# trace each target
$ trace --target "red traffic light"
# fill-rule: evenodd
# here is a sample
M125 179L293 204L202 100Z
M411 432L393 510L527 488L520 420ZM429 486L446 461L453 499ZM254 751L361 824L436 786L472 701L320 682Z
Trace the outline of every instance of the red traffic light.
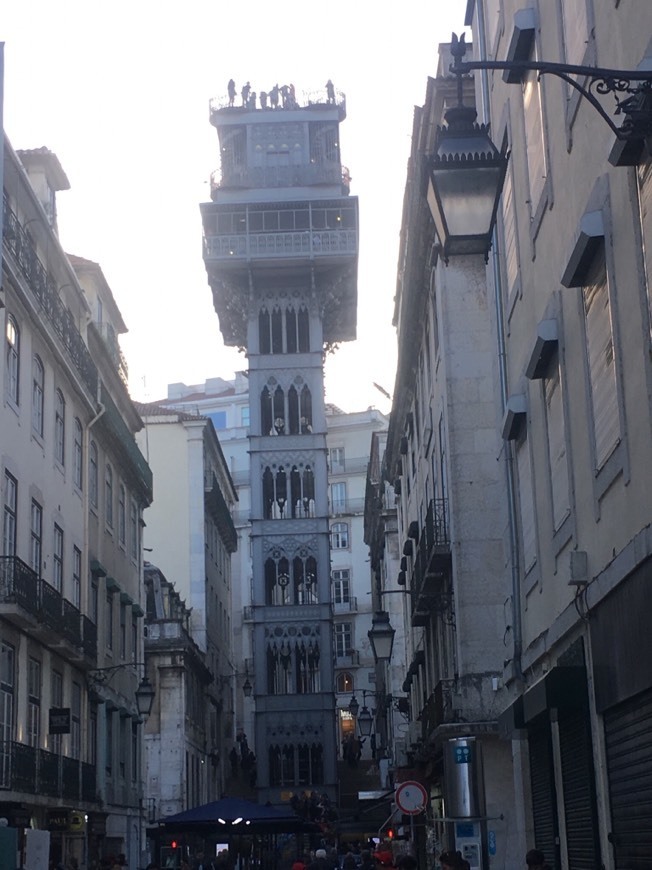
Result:
M176 849L178 845L177 841L176 840L172 840L170 845L172 849Z
M387 836L389 840L394 839L395 835L395 833L394 829L390 828L387 831Z

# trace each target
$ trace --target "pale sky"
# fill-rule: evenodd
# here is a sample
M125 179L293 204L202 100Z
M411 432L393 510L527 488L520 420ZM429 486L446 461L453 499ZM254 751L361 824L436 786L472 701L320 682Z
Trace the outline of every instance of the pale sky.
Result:
M467 0L335 0L329 3L199 0L15 0L5 3L0 18L0 40L5 42L5 131L15 149L46 146L56 153L72 186L58 195L59 235L66 251L100 263L130 332L121 339L129 367L131 396L147 401L165 397L168 382L202 383L208 377L229 377L248 366L245 356L223 345L201 255L200 201L209 199L209 176L218 164L217 132L208 122L208 98L225 95L227 80L233 76L239 90L246 79L257 92L291 81L298 92L322 88L329 77L347 97L347 118L341 126L341 155L352 176L351 194L360 198L360 239L357 341L343 345L326 362L326 398L348 412L374 405L387 413L391 404L372 386L374 381L393 392L396 360L396 335L392 323L400 226L414 105L424 104L427 76L436 74L437 45L462 31Z

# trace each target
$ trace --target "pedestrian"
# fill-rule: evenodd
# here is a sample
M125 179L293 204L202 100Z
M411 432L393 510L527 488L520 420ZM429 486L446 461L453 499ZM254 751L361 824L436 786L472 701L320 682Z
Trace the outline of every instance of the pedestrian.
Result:
M278 106L279 98L279 94L280 90L278 84L275 84L273 88L272 88L269 93L271 108L276 109Z
M243 107L247 107L248 102L251 89L250 83L251 82L247 81L241 90L242 104Z
M229 759L231 767L231 773L233 777L237 777L238 773L238 769L239 759L237 750L234 745L231 750L229 754Z
M233 108L236 94L236 86L234 80L231 78L228 83L227 87L229 102L228 106Z
M332 82L329 78L326 84L327 102L331 104L335 103L335 90Z
M266 91L261 91L259 95L259 97L261 109L267 109L267 103L268 95Z
M528 870L548 870L548 866L545 862L545 857L543 852L537 849L531 849L526 853L525 859Z
M462 866L460 862L461 854L452 850L443 851L439 856L439 860L442 870L462 870Z

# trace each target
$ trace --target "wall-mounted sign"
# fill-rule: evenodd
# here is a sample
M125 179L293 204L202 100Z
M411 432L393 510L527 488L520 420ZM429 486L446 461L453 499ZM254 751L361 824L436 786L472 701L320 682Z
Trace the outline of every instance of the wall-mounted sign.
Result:
M53 735L70 734L71 730L71 708L49 708L49 734Z

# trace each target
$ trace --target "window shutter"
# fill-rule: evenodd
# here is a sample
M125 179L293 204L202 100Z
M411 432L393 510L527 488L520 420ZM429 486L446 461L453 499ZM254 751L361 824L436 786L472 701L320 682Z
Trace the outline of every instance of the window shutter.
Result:
M516 451L520 502L521 526L523 545L523 559L525 572L529 571L536 559L536 540L532 473L527 439L523 439L519 444Z
M607 278L605 265L603 260L595 274L594 283L583 288L586 322L587 349L594 425L594 437L597 468L600 469L618 442L620 436L613 339Z
M568 513L569 509L569 487L568 468L565 438L565 427L563 401L559 367L557 365L552 376L545 381L545 394L547 418L549 463L550 467L553 519L554 531L558 530Z

